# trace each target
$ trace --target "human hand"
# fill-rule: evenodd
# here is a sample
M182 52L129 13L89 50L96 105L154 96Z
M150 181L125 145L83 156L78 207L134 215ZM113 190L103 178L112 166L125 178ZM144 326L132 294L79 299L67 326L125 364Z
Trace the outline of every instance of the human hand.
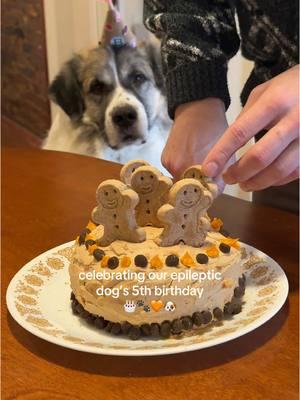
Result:
M216 98L208 98L203 100L187 103L180 106L176 110L174 123L162 155L162 163L175 179L180 179L181 175L187 167L193 165L202 163L202 162L209 151L222 135L228 126L226 119L224 105L222 101ZM224 182L217 179L219 189L222 190L224 186Z
M203 170L205 174L211 177L217 176L225 170L223 177L225 182L229 184L239 183L241 188L246 191L255 191L264 189L271 186L277 186L285 184L299 178L299 66L295 66L267 82L258 86L252 91L244 108L236 121L232 124L206 157L203 163ZM226 164L230 157L250 139L263 129L268 129L268 132L237 161L226 170Z

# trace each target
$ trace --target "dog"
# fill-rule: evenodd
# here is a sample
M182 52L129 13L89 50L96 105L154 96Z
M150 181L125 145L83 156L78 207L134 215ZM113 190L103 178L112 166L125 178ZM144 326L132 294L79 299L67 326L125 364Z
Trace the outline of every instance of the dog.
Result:
M165 85L162 71L159 47L151 41L141 43L135 48L125 47L118 49L107 47L98 47L81 54L76 55L64 65L49 87L50 99L59 106L58 113L50 129L43 145L44 149L56 150L82 154L117 162L122 164L132 159L143 159L160 169L163 170L160 160L161 153L166 142L171 125L171 121L168 116L165 92Z

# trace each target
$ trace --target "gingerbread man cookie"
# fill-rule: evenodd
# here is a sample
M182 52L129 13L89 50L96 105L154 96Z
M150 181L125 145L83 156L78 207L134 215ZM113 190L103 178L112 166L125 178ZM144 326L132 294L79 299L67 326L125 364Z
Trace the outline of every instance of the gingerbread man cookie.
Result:
M199 180L204 186L204 187L210 191L214 200L217 196L218 194L218 187L216 183L210 178L204 175L202 171L202 166L200 165L196 165L189 167L183 174L183 178L190 178Z
M121 181L125 183L126 185L130 186L131 180L132 175L138 167L145 166L149 165L149 163L143 160L131 160L122 167L120 174Z
M202 183L195 179L190 179L186 178L176 182L169 193L169 202L161 207L158 211L158 217L164 225L164 229L157 241L162 246L169 246L177 244L181 241L188 245L197 247L202 245L205 240L208 231L210 227L209 221L205 215L208 208L211 204L213 199L211 193L204 187Z
M115 240L125 240L131 242L140 242L145 240L145 233L143 229L137 227L135 215L135 208L139 201L138 194L120 181L112 179L102 182L98 187L96 193L96 198L98 205L94 209L92 213L92 218L95 223L103 225L104 229L103 235L99 241L99 245L103 246L107 246Z
M172 185L172 180L169 178L162 175L160 171L153 167L149 166L140 166L132 175L130 187L138 193L140 201L136 208L136 216L138 225L143 226L150 225L158 227L162 226L161 222L157 217L157 212L161 205L165 203L168 197L169 190Z

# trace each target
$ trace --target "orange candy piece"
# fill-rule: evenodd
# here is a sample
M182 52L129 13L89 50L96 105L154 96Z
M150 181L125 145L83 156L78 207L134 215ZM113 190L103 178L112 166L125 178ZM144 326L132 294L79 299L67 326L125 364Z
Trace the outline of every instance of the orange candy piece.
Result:
M95 250L99 247L95 244L94 245L88 246L88 251L90 255L92 255L94 251Z
M121 260L121 267L124 268L128 268L131 264L131 258L128 256L123 256Z
M95 224L90 220L87 225L86 228L87 228L91 231L92 231L98 226Z
M221 228L223 225L223 221L219 218L213 218L213 220L211 222L211 226L215 231L219 232Z
M215 246L212 246L206 249L206 253L209 257L214 258L215 258L219 256L219 252L218 248L214 245Z
M103 268L107 267L108 261L110 257L107 255L106 255L102 258L101 263L101 267Z
M159 269L163 267L163 263L159 256L157 255L155 256L150 260L150 264L151 268L155 269Z
M187 267L194 267L195 265L195 263L193 259L189 253L187 251L181 258L180 260L183 265Z
M240 249L239 239L238 238L236 239L228 237L223 239L222 239L221 243L223 243L228 245L237 249Z

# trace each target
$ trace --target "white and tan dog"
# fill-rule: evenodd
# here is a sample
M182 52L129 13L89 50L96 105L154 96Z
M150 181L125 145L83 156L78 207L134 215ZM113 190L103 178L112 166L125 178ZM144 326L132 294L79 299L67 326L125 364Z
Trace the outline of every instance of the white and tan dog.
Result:
M141 44L134 48L126 46L119 49L114 49L108 46L95 48L84 54L75 55L72 59L65 64L50 86L49 90L51 99L61 107L44 143L43 149L64 151L88 155L117 162L124 163L131 159L143 158L156 167L161 168L160 158L171 124L167 111L166 99L164 93L164 83L161 67L159 47L150 42Z

